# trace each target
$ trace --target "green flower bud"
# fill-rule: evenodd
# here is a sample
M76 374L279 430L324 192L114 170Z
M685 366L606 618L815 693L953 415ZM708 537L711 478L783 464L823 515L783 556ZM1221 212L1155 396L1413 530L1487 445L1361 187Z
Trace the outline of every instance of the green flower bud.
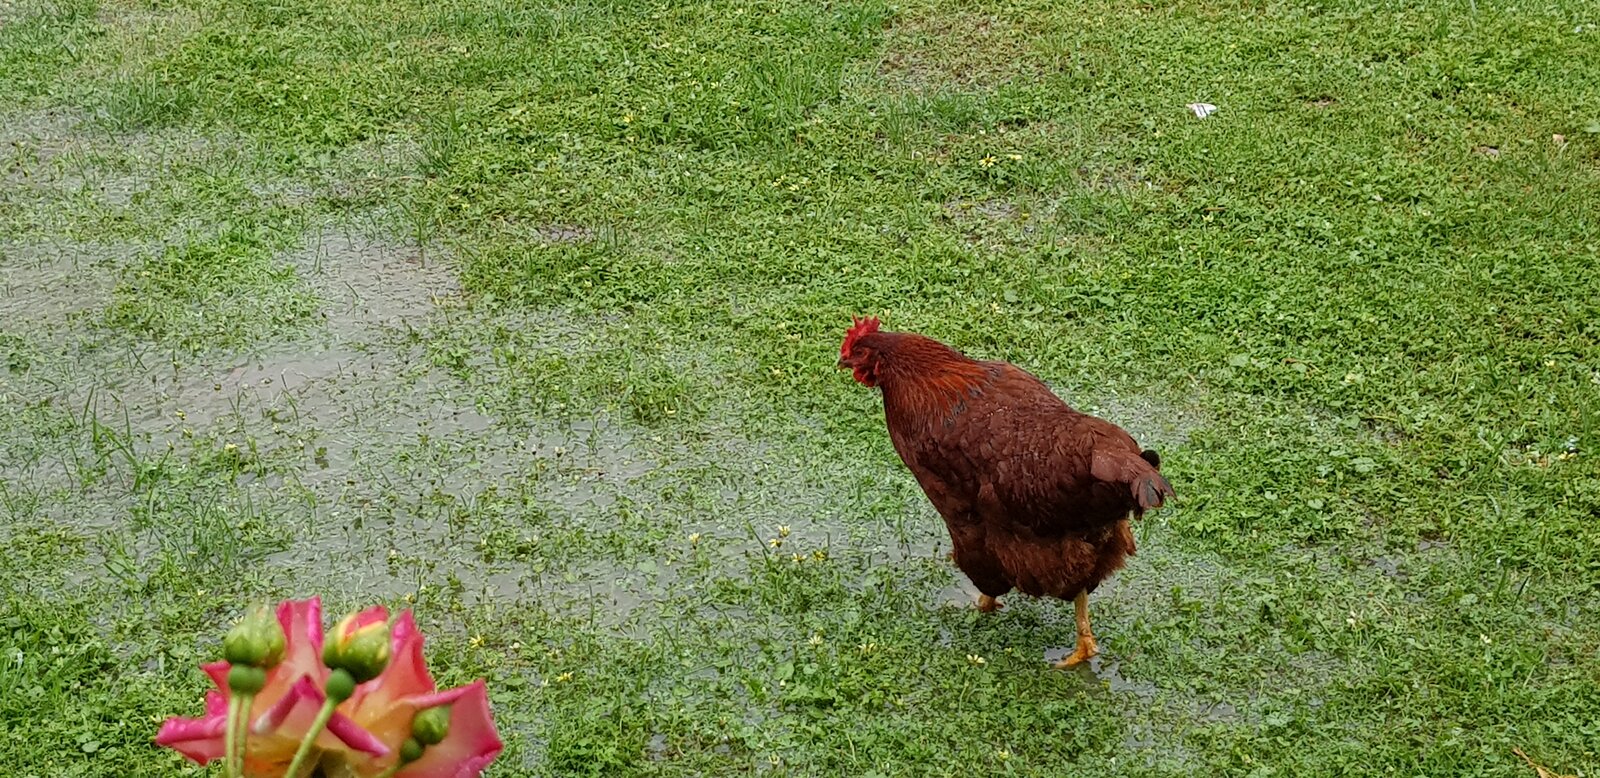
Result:
M228 632L223 641L223 656L230 664L269 668L278 664L283 658L286 646L286 636L276 617L264 605L254 609Z
M330 675L325 687L326 696L337 703L342 702L352 696L357 682L348 671L341 669L334 669Z
M451 708L448 704L419 711L413 719L411 733L415 739L425 745L434 745L443 741L448 733L451 712Z
M424 745L414 738L407 738L401 746L399 750L399 759L401 764L407 764L421 758L424 751Z
M248 665L236 664L231 667L227 677L229 689L235 694L246 695L253 695L259 692L266 684L266 671L258 667Z
M390 658L390 630L385 621L374 621L358 627L355 623L356 614L352 614L340 621L326 640L323 655L324 664L331 668L346 670L359 683L364 683L378 676L386 668Z

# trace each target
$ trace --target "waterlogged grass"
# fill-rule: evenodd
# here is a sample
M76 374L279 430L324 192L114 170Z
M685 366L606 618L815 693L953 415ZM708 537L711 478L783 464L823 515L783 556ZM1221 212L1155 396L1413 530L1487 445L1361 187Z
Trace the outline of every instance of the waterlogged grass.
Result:
M158 342L171 341L188 350L236 345L286 330L310 316L316 309L314 297L305 289L292 266L275 262L271 248L260 236L234 228L212 239L189 239L131 265L114 290L103 324Z
M225 622L254 600L322 593L334 612L378 601L417 609L442 684L487 677L507 749L493 774L1532 775L1513 748L1566 775L1600 772L1600 318L1592 271L1600 260L1600 17L1589 2L1051 3L425 3L23 2L0 5L0 763L17 776L202 774L148 742L163 716L194 713ZM999 615L975 614L937 518L892 454L875 398L832 368L847 317L863 313L1025 366L1159 449L1181 498L1138 526L1140 554L1091 600L1104 655L1081 673L1047 669L1074 633L1064 605L1013 597ZM1220 106L1202 122L1184 104Z

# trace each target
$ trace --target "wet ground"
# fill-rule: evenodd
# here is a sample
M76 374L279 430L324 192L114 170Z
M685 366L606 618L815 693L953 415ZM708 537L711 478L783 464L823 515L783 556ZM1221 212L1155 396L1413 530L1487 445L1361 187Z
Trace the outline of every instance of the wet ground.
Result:
M1523 76L1540 59L1579 68L1586 7L1533 14L1449 10L1018 5L977 9L941 3L744 6L134 3L0 0L0 726L0 761L21 775L200 775L148 741L162 717L196 713L223 626L250 602L322 594L331 614L378 602L415 610L441 683L486 677L506 746L497 775L1167 775L1523 775L1513 746L1580 775L1594 763L1593 478L1592 224L1593 151L1571 111L1592 79ZM1074 640L1070 604L1011 595L1002 613L978 615L937 516L887 444L878 400L832 367L848 316L868 312L1034 370L1078 407L1118 422L1160 453L1180 497L1136 526L1140 553L1090 598L1102 656L1067 673L1048 668ZM1224 106L1202 123L1181 107L1196 98ZM1284 49L1296 66L1249 70Z

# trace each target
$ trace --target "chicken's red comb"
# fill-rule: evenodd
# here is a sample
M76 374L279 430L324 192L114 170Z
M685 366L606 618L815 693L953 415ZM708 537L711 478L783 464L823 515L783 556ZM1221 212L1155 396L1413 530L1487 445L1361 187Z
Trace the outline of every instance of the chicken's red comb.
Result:
M856 341L863 336L879 331L879 318L870 316L868 317L853 317L854 326L848 330L841 346L841 357L847 357Z

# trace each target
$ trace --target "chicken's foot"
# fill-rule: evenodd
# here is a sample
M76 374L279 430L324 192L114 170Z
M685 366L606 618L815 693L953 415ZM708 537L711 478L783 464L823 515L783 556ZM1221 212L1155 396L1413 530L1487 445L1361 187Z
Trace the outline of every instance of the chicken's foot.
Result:
M1087 592L1081 590L1074 599L1077 642L1074 652L1053 665L1057 669L1069 668L1086 661L1099 653L1090 625L1087 602Z
M987 613L996 611L1002 608L1003 604L995 597L984 594L980 594L978 598L977 605L980 612Z

